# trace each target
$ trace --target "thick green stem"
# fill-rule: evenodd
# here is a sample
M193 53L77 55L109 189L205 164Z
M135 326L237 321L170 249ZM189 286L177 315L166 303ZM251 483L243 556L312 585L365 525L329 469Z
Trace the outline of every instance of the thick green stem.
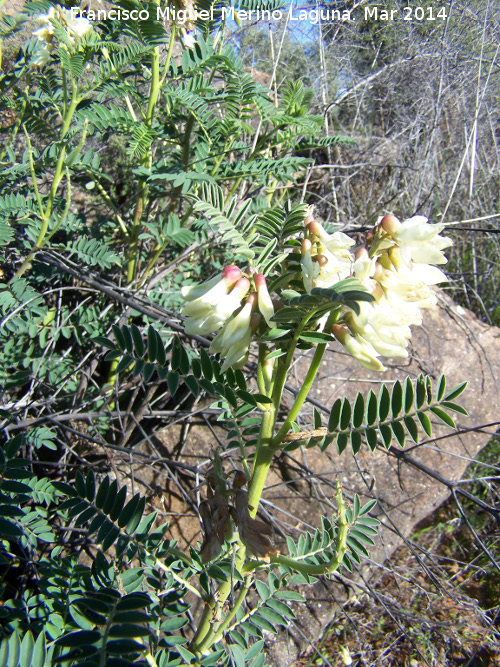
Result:
M251 518L255 517L269 469L274 455L284 436L291 429L291 424L298 414L312 385L327 344L318 346L302 388L296 398L290 414L278 435L274 437L274 429L288 371L292 362L296 346L303 330L315 313L313 310L304 319L297 328L285 358L279 358L275 376L272 386L272 405L264 413L263 420L256 449L251 481L249 487L249 506Z
M253 467L251 480L249 486L249 491L248 498L250 515L253 519L256 514L271 462L275 451L271 446L273 436L277 413L275 405L270 405L264 413Z
M202 653L216 643L221 640L226 630L227 630L238 611L245 600L253 578L249 576L245 578L245 582L241 588L233 607L228 613L224 620L221 623L213 634L209 633L199 645L197 650Z

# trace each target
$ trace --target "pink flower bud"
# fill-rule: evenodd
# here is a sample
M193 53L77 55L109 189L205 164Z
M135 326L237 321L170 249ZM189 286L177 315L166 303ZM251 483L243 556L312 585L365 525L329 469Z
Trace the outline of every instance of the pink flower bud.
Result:
M326 233L322 225L318 222L314 220L313 220L308 224L308 228L310 232L319 238L323 238Z
M233 289L232 289L230 294L237 293L240 300L247 294L251 286L250 282L247 277L242 277L235 281ZM241 276L241 270L240 273Z
M234 265L229 265L223 269L222 274L228 289L234 285L238 281L242 275L242 271L238 267Z
M379 223L381 228L388 234L393 237L396 235L401 225L400 221L395 216L391 215L385 215Z
M364 260L368 260L370 259L369 254L366 248L362 247L357 250L355 254L355 260L364 259Z
M304 257L309 254L310 255L312 247L312 242L308 239L303 239L302 243L301 252L302 256Z

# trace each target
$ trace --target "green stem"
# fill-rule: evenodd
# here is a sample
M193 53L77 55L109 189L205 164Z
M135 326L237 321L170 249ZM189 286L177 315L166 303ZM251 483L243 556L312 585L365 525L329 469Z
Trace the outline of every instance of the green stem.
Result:
M129 234L128 258L127 269L127 282L130 283L135 279L137 270L137 265L138 243L140 232L142 228L142 217L147 197L147 180L141 177L138 182L138 196L135 209L133 224ZM145 119L145 124L147 128L151 128L153 120L155 108L157 103L161 87L160 76L160 58L159 47L155 47L151 57L151 80L150 91ZM147 168L151 168L152 154L151 147L146 153L141 160L141 166Z
M14 279L23 275L30 266L34 255L45 243L54 200L59 186L63 176L64 164L66 153L66 147L62 145L58 158L50 190L48 195L46 208L41 217L41 225L38 237L33 247L19 269L14 276ZM71 101L67 109L61 131L61 142L68 132L74 114L79 102L78 92L76 83L72 81L72 96ZM35 185L35 192L37 186Z
M222 609L232 589L232 583L229 579L229 581L221 583L215 595L210 597L206 604L196 632L190 644L190 650L197 653L208 650L213 643L213 638L219 628L215 630L212 628L214 612L212 611L217 607ZM244 547L240 547L236 554L235 561L235 565L236 569L241 570L244 560L244 555L245 551Z
M216 632L211 635L207 635L203 641L198 645L198 651L202 653L209 648L222 639L224 633L228 628L244 601L252 582L253 578L249 576L247 576L244 583L241 588L233 607L219 626Z
M272 564L288 566L294 570L305 574L317 576L331 574L337 570L342 563L347 547L347 540L349 525L346 518L346 508L342 493L341 484L337 481L336 495L338 507L338 513L337 532L335 540L335 552L330 561L322 565L318 565L303 563L298 560L283 555L275 556L270 556L270 563ZM246 575L263 566L269 566L268 562L252 560L245 564L241 570L242 575Z
M328 343L322 343L317 346L310 366L301 388L296 397L293 405L285 421L272 441L271 446L275 449L279 447L284 437L289 431L292 425L299 413L308 395L311 388Z

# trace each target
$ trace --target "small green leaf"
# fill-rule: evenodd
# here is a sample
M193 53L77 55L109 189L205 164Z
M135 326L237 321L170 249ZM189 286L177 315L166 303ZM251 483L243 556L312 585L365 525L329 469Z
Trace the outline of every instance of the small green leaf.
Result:
M371 426L377 419L377 413L378 415L377 406L377 398L374 392L370 389L367 399L366 404L366 421L367 425Z
M75 477L75 487L78 493L78 494L81 498L85 498L86 496L86 489L85 480L80 470L76 470Z
M271 398L261 393L256 393L252 395L255 400L259 403L264 404L272 404L272 401L273 402Z
M90 645L97 643L101 638L101 633L97 631L87 630L81 630L79 631L73 632L58 638L55 642L56 645L68 647L78 647Z
M339 424L341 411L342 407L342 399L337 399L334 404L331 410L328 423L328 429L329 433L333 433L337 428Z
M365 436L369 447L372 452L376 449L378 442L378 437L376 429L372 428L368 428L366 429L365 430Z
M140 493L136 493L133 497L121 511L119 516L117 522L120 528L124 528L132 518L139 505L140 499L141 498Z
M353 426L356 428L360 427L363 422L365 408L363 395L358 391L354 404L352 422Z
M116 340L118 345L123 352L126 348L126 344L121 330L117 325L113 324L112 325L112 329Z
M404 447L405 443L405 431L400 421L394 421L390 424L395 437L401 447Z
M453 419L444 411L437 407L431 407L430 409L432 413L438 417L441 421L452 428L456 429L456 425Z
M300 335L299 338L304 341L316 344L325 343L332 341L333 337L331 335L320 332L307 332Z
M233 659L234 667L245 667L245 654L243 650L240 646L236 644L232 644L229 648Z
M266 357L266 360L269 360L281 357L287 354L286 350L276 349L268 354Z
M365 547L365 546L349 533L347 537L346 542L352 553L360 553L367 558L369 556L368 552Z
M345 450L349 440L349 434L344 432L338 434L337 441L337 449L339 454L340 454Z
M167 377L167 385L169 389L169 391L172 397L174 396L177 390L178 385L179 381L179 377L178 373L174 372L170 372Z
M446 389L446 377L442 374L439 378L436 396L436 400L439 402L442 400L444 393Z
M449 401L444 401L439 405L441 406L465 416L468 416L468 412L466 409L459 405L453 402Z
M364 515L369 513L376 505L378 501L374 499L369 501L360 509L359 514L360 517L364 516ZM377 526L380 522L379 521L374 519L377 522Z
M404 423L407 429L410 436L415 443L418 443L419 439L418 427L415 421L412 417L408 416L404 418Z
M255 584L255 586L260 598L265 602L270 596L271 594L269 587L263 582L260 580L256 579Z
M136 641L132 639L119 639L117 640L107 641L106 646L106 651L111 654L120 656L124 654L133 653L139 653L144 651L145 647L143 643Z
M127 524L126 530L129 535L132 535L140 524L145 507L146 499L145 497L141 497L138 506L133 515Z
M342 407L340 421L340 426L341 430L345 430L349 427L350 423L351 415L351 407L349 402L347 398L343 398Z
M120 535L120 530L112 524L109 530L102 540L102 549L105 553L114 543Z
M379 429L383 442L384 446L388 449L390 447L392 440L392 431L390 427L386 424L381 424L380 426L379 424Z
M153 326L149 324L147 337L148 339L148 357L150 362L156 361L157 355L157 339L156 332Z
M85 485L86 487L86 496L89 501L93 502L95 494L95 476L93 470L89 469L87 476Z
M116 521L118 518L123 508L125 501L127 493L127 486L121 487L116 496L115 500L111 509L109 513L109 516L112 521Z
M358 494L354 494L353 505L353 514L355 520L359 516L360 506L360 502Z
M109 515L110 512L114 504L116 496L118 492L118 484L115 478L111 483L105 500L102 509L105 515Z
M401 412L402 406L402 401L403 397L401 384L398 379L395 383L393 387L391 399L391 409L393 418L397 418Z
M139 329L135 324L130 324L130 330L132 337L136 356L142 357L144 353L144 344L142 335Z
M389 413L390 407L390 398L388 390L384 383L379 393L378 406L379 420L383 422L387 417Z
M128 355L124 355L118 364L115 370L116 374L119 374L126 370L131 364L133 362L133 358L131 356L127 354Z
M213 377L213 373L212 364L209 356L205 350L202 347L200 350L200 360L203 374L207 381L211 381Z
M425 402L426 396L425 381L424 377L421 373L417 378L416 385L415 408L416 406L417 410L421 409Z
M403 395L403 404L404 412L407 413L411 411L413 407L414 395L414 391L413 384L410 377L407 377L404 382Z
M358 431L352 431L350 435L351 435L351 446L353 454L357 454L359 451L361 447L362 443L361 433Z
M129 354L133 354L133 342L130 330L128 326L127 325L123 325L121 329L122 333L125 343L126 349Z
M452 401L460 395L462 394L465 389L467 385L467 382L462 382L451 390L445 397L444 401Z
M422 427L427 435L430 437L432 436L432 428L431 423L427 414L423 411L420 411L416 413Z
M97 492L95 503L97 508L102 509L103 506L108 494L110 481L109 483L109 477L105 477L101 483Z

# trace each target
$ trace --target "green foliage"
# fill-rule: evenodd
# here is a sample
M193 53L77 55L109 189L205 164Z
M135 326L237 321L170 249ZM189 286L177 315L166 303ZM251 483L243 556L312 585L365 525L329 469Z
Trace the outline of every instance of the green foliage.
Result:
M62 9L45 20L47 42L32 35L0 77L0 109L11 121L1 125L0 182L0 381L4 443L0 451L0 565L6 572L0 583L2 631L0 665L228 665L263 667L265 637L295 621L289 603L303 600L288 584L308 583L343 566L352 571L372 547L378 521L369 515L375 503L361 504L357 494L347 509L339 486L337 495L338 515L324 521L321 529L288 542L289 558L270 548L260 558L244 557L243 534L258 536L271 529L249 515L258 508L260 493L251 502L237 484L223 489L228 531L216 531L218 554L205 560L196 545L185 553L166 537L167 528L132 472L125 485L112 454L140 455L139 436L151 446L162 419L207 398L226 438L212 457L221 482L220 449L250 482L267 447L293 449L299 441L288 442L274 433L284 383L295 349L321 351L333 339L330 328L343 308L357 313L374 298L355 277L306 293L301 276L300 251L309 209L306 203L295 204L314 151L353 141L342 135L324 138L324 117L313 112L313 92L297 77L289 78L276 94L258 82L232 47L224 43L223 4L202 1L199 8L214 9L214 19L199 24L193 48L184 48L173 28L156 19L156 4L122 0L116 5L123 9L150 9L150 18L96 22L85 35L76 35ZM260 345L256 388L244 370L229 368L207 351L210 342L202 336L186 336L179 321L180 289L219 273L229 261L247 264L247 281L262 273L280 302L272 317L251 323ZM430 414L454 428L449 412L465 413L454 401L464 387L447 392L443 377L434 389L428 377L389 389L333 405L322 447L335 441L340 452L350 443L355 454L365 439L372 450L380 440L387 449L394 438L402 446L407 433L418 443L419 427L430 435ZM26 19L39 23L53 5L49 1L28 3L20 20L2 17L2 37L11 37ZM222 500L214 488L204 501L210 507L204 537L207 541ZM275 392L262 372L262 358L276 363ZM185 470L211 484L208 470L181 464ZM143 428L141 418L155 405L154 430ZM191 614L193 597L203 609L200 620ZM282 7L282 0L269 0L260 10ZM312 428L322 429L320 413L314 410ZM242 0L238 7L257 9L255 0ZM252 603L243 604L250 588L256 588ZM317 331L322 317L329 318L329 327ZM173 464L159 453L153 463ZM236 526L242 541L228 540Z
M364 440L372 451L381 443L388 449L393 441L403 448L408 435L413 442L418 443L422 429L428 437L432 437L432 427L429 415L434 415L443 423L451 428L456 428L455 420L447 413L454 412L464 415L468 414L465 409L453 401L465 390L466 383L462 383L449 392L445 391L445 376L440 376L435 393L430 376L419 375L414 384L408 376L403 384L396 380L390 394L386 386L382 385L377 397L371 389L366 400L359 392L353 404L346 399L337 399L332 408L328 420L328 434L321 443L322 450L335 441L339 453L343 452L350 442L354 455L358 452Z

